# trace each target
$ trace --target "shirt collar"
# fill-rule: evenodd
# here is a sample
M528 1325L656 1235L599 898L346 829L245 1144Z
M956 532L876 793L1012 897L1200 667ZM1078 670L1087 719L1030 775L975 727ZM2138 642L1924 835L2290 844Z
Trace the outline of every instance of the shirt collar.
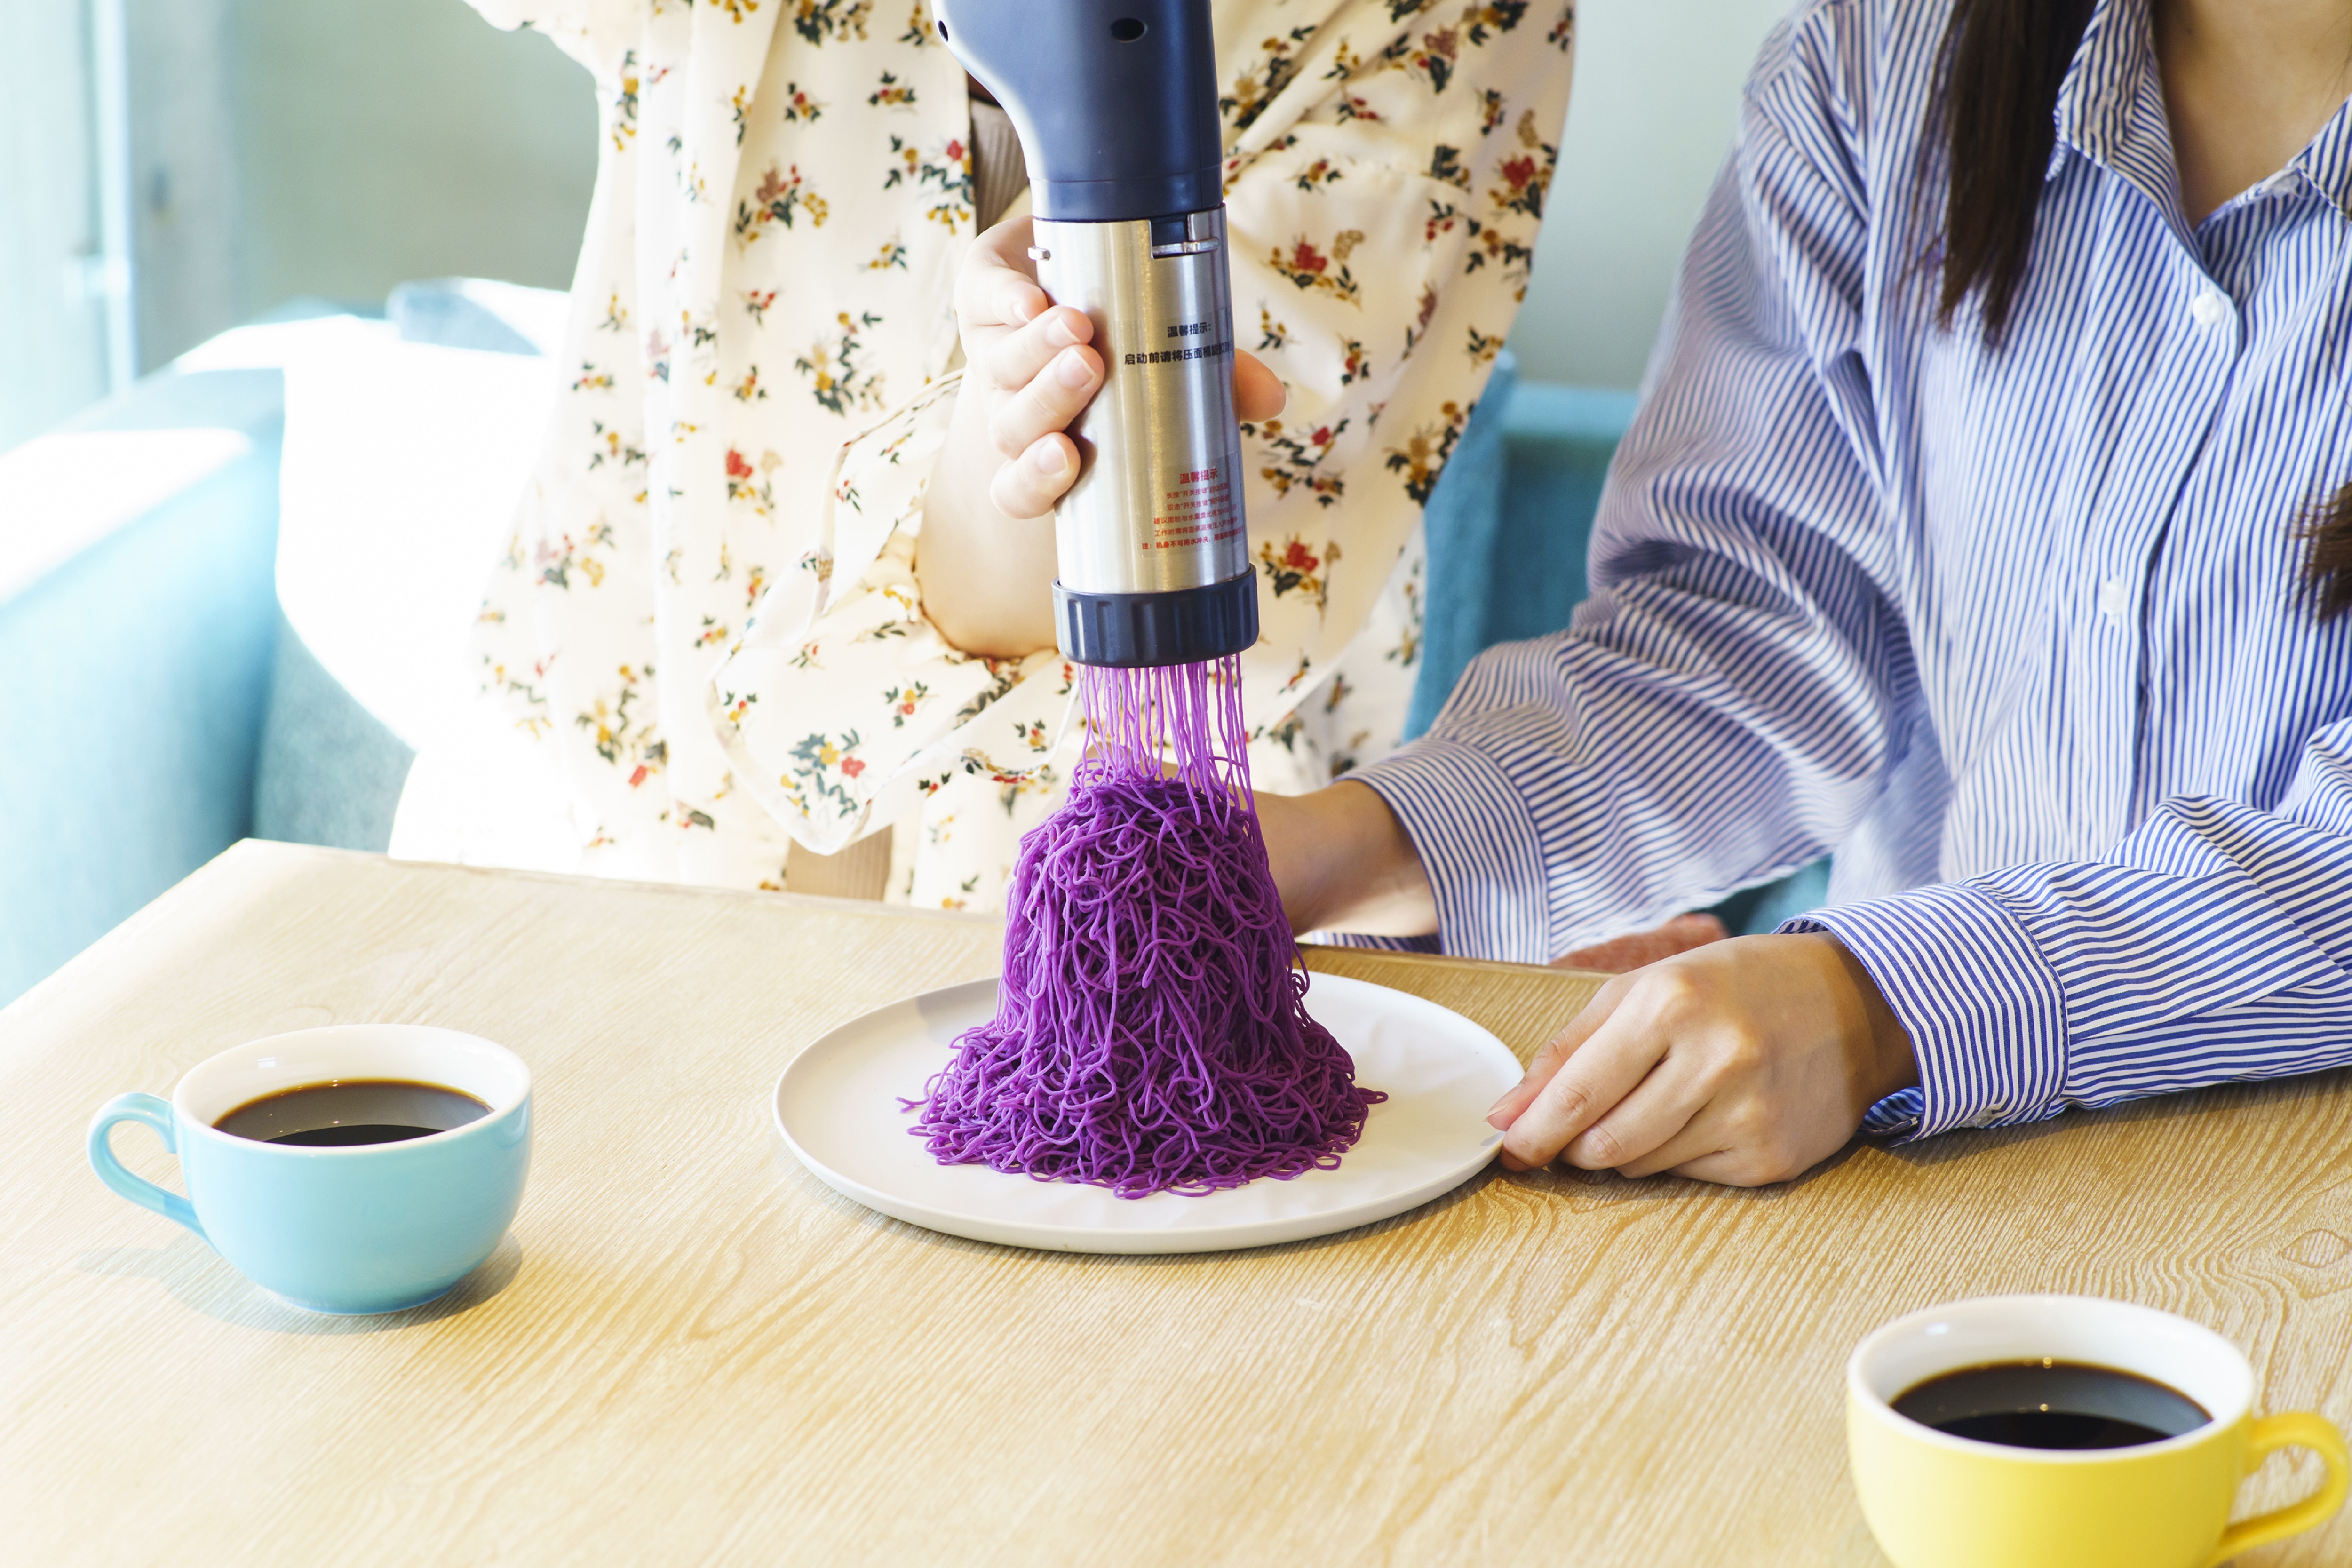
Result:
M2288 164L2288 169L2303 177L2340 212L2352 216L2352 101L2341 106L2309 145Z
M2062 84L2054 114L2056 135L2047 175L2053 178L2071 154L2079 156L2139 184L2160 206L2178 211L2178 178L2153 33L2151 0L2096 0L2084 35ZM2352 102L2340 108L2310 144L2286 165L2339 210L2352 216Z
M2178 190L2168 121L2154 47L2150 0L2096 0L2081 41L2060 88L2054 116L2056 132L2051 171L2053 175L2070 152L2142 185L2162 206L2178 207Z

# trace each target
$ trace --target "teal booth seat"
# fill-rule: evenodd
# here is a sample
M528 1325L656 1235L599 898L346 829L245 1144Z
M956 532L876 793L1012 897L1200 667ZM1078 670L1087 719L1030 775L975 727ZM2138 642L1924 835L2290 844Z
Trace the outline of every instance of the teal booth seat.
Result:
M1635 405L1633 393L1522 382L1514 355L1505 352L1432 500L1426 521L1430 559L1423 664L1407 724L1408 736L1426 731L1469 660L1494 644L1538 637L1564 626L1588 590L1584 568L1602 481Z
M381 850L412 753L343 689L284 625L274 589L284 391L278 370L164 370L0 461L0 669L9 671L4 713L16 761L0 771L0 1005L5 1005L224 848L247 836ZM130 488L136 506L125 515L41 515L65 484L95 486L105 465L158 466L157 483ZM44 544L76 526L89 535L59 561ZM325 305L299 302L271 315L277 321L329 313Z
M17 996L102 933L237 839L249 836L381 850L413 754L349 695L284 623L273 586L284 388L277 371L169 371L74 422L62 435L233 431L241 448L22 581L7 574L8 553L43 532L35 500L8 493L6 459L0 459L0 668L9 672L5 711L14 763L0 771L0 1005ZM1601 480L1633 408L1631 395L1521 383L1507 353L1430 502L1428 628L1410 729L1425 730L1468 659L1493 643L1557 630L1585 592L1584 558ZM528 353L499 321L412 284L394 300L403 332L420 341ZM1825 878L1818 866L1721 907L1733 930L1761 929L1822 901ZM296 305L280 319L322 310Z
M252 798L278 624L273 584L282 391L277 372L221 371L200 375L161 374L67 427L65 437L202 430L241 437L246 448L0 597L0 668L8 671L4 710L14 760L0 771L0 1003L10 999L253 827ZM0 544L14 552L56 522L29 514L26 496L0 494ZM141 441L77 442L103 460L139 462Z

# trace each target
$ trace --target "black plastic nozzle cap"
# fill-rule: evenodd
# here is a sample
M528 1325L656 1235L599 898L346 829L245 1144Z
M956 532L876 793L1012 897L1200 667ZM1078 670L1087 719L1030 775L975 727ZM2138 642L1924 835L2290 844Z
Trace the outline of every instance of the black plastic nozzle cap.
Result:
M1055 221L1129 221L1208 210L1221 205L1223 158L1211 0L932 0L940 39L1011 116L1022 142L1036 217Z
M1255 573L1245 572L1228 580L1201 587L1160 592L1088 594L1055 586L1059 647L1065 656L1077 662L1098 666L1149 667L1207 661L1244 651L1256 641L1260 626Z

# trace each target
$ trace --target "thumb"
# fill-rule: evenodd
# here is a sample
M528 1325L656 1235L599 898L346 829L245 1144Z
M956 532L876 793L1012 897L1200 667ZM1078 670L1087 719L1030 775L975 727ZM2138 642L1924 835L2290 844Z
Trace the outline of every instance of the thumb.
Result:
M1286 404L1286 393L1281 379L1265 364L1249 353L1236 350L1234 385L1236 416L1241 422L1257 424L1280 415Z

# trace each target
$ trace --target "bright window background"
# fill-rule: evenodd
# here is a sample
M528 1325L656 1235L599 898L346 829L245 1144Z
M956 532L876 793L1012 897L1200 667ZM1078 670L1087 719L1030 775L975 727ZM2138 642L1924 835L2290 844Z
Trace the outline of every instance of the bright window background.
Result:
M0 451L51 426L110 389L105 214L111 184L127 221L133 374L150 371L214 334L299 295L376 307L398 281L464 274L561 288L570 281L595 167L596 108L588 77L541 36L498 32L459 0L9 0L4 8L14 58L10 90L0 94ZM110 163L104 92L110 9L121 18L124 158Z
M559 288L568 283L593 179L597 113L587 77L539 36L498 33L458 0L12 0L6 11L16 67L0 103L0 451L64 419L110 389L110 281L129 275L130 372L149 371L216 332L299 295L375 306L403 279L462 274ZM1785 0L1585 0L1577 88L1534 279L1514 345L1531 377L1627 388L1637 383L1685 241L1731 136L1740 79ZM127 231L116 248L131 265L109 268L109 203ZM106 113L109 60L122 86L121 114ZM109 51L110 16L118 18L124 47Z
M22 65L0 97L0 451L66 416L106 391L104 319L97 301L88 297L98 237L86 16L76 4L16 3L6 11L11 49Z

